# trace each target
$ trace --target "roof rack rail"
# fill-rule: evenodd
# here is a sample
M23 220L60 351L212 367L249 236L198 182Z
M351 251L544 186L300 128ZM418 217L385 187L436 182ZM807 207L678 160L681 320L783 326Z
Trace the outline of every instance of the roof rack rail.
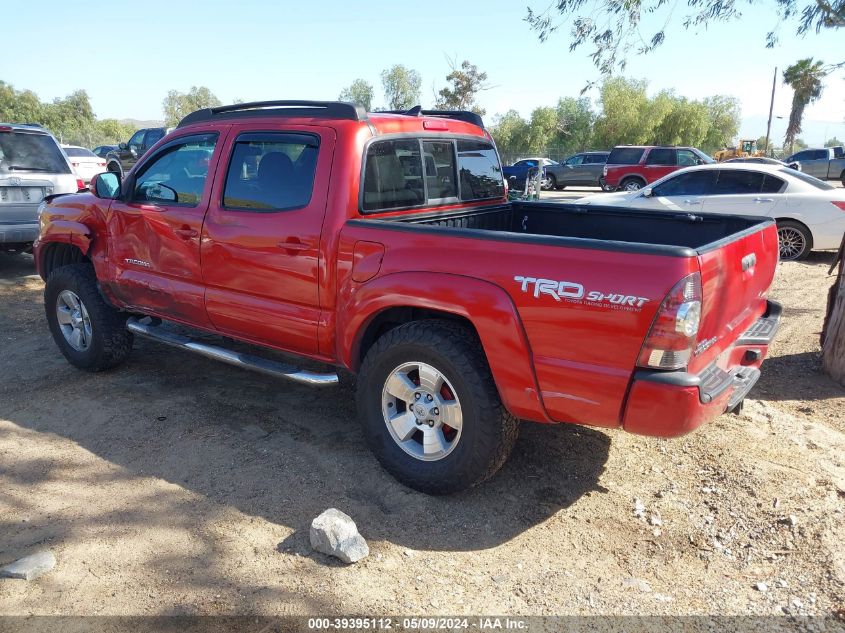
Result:
M428 116L453 119L458 120L484 128L483 118L476 113L471 111L455 110L423 110L419 104L407 110L391 110L385 111L386 113L406 115L407 116Z
M367 113L362 107L351 103L334 101L288 100L274 100L242 103L201 109L187 115L180 121L177 127L182 127L189 124L234 118L260 116L297 116L317 118L331 118L358 121L368 120Z

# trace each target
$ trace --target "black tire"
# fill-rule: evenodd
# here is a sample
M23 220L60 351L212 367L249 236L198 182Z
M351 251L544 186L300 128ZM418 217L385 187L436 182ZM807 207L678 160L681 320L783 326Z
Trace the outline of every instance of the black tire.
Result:
M555 176L551 174L547 174L546 181L546 185L544 189L548 191L552 191L558 188L557 182Z
M473 332L464 327L447 321L432 320L407 323L390 331L377 340L367 353L357 380L357 398L359 418L367 443L383 467L403 484L422 492L435 495L450 494L469 488L492 476L504 463L512 450L518 434L518 420L507 411L501 401L479 341ZM424 461L414 457L401 448L388 429L382 411L382 393L387 379L398 366L410 362L423 362L435 367L451 384L460 403L463 419L460 441L446 456L436 461Z
M44 293L46 317L53 338L62 353L69 362L76 367L87 371L96 372L114 367L123 362L131 351L133 340L132 334L126 330L125 326L128 315L113 308L106 304L98 289L96 276L93 267L89 264L80 263L61 267L53 271L47 280ZM74 348L64 335L58 321L57 310L60 294L67 290L76 295L87 311L91 328L90 341L86 349L82 350Z
M623 191L636 191L644 187L646 183L640 178L629 177L622 180L620 184L619 189Z
M840 181L844 188L845 186L845 170L843 170L843 171L840 175Z
M812 235L808 228L799 222L790 220L780 220L777 222L780 257L781 261L797 261L805 259L811 251L813 246L813 240Z

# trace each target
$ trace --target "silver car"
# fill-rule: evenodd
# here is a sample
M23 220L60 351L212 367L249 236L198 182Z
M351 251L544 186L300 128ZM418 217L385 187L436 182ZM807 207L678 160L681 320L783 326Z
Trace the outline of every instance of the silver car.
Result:
M32 125L0 123L0 251L15 252L28 251L39 233L38 208L44 196L62 193L74 193L85 186L73 172L70 164L55 138L40 126Z

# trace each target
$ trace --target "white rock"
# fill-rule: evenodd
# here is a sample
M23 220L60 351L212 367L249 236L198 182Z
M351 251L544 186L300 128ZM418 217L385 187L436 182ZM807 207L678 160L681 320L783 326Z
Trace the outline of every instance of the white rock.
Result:
M768 590L768 586L767 583L763 582L757 582L754 586L754 588L758 591L762 592L766 592Z
M310 529L310 542L313 550L336 557L346 563L354 563L369 555L369 548L363 537L359 534L356 524L348 515L334 508L329 508L313 520Z
M652 588L648 582L640 579L631 577L626 579L622 581L623 586L629 587L638 590L642 592L651 592Z
M54 555L50 550L45 550L22 558L0 569L0 577L21 579L29 581L37 578L51 570L56 564L56 560Z
M650 517L649 521L652 526L662 526L663 524L662 518L657 513L653 513Z

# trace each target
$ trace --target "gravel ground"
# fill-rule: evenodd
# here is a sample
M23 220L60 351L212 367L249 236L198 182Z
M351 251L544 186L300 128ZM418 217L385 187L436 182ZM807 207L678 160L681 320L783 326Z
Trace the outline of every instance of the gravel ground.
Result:
M832 614L845 608L845 389L819 372L817 353L831 254L814 254L808 262L781 264L772 295L785 305L785 323L741 416L725 415L689 436L669 441L577 427L524 424L513 456L496 478L464 494L434 499L403 488L381 470L362 443L349 394L287 384L140 340L129 362L117 370L94 376L66 364L51 340L43 317L42 286L29 257L0 257L0 509L0 565L46 547L56 553L56 569L36 581L0 580L0 614L522 614ZM350 514L370 544L370 557L348 567L309 550L309 521L329 506Z

